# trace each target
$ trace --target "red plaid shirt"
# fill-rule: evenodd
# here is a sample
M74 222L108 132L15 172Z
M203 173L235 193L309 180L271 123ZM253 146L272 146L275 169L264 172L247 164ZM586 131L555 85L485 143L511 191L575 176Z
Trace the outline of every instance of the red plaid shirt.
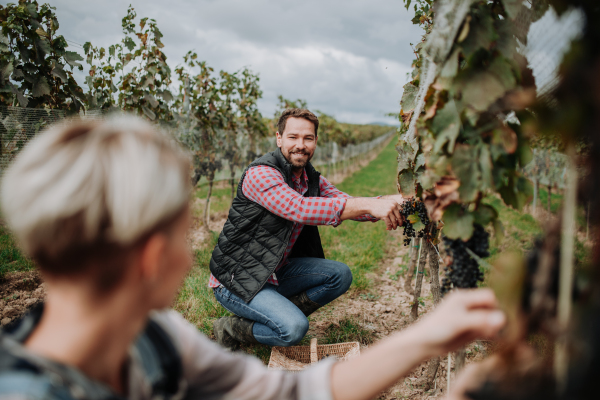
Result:
M304 169L301 177L292 175L294 185L293 189L286 183L281 173L274 168L261 165L249 169L244 179L242 187L243 194L248 198L264 207L271 212L281 217L294 222L292 233L282 260L275 270L275 272L288 263L287 258L300 234L304 225L327 225L338 226L342 222L340 218L346 204L346 199L352 197L339 190L325 178L321 174L319 183L320 187L321 197L303 197L308 189L308 178ZM377 221L376 217L366 214L353 219L359 221ZM219 281L211 274L208 287L214 288L220 286ZM276 274L274 272L267 282L278 286Z

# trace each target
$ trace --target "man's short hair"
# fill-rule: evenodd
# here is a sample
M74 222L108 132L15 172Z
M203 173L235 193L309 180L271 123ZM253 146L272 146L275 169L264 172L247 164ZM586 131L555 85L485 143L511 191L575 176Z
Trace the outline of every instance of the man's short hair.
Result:
M91 276L101 292L109 290L119 281L134 251L154 233L168 231L187 207L190 191L189 160L173 139L157 131L155 127L136 117L119 117L100 122L84 121L72 121L52 127L35 138L21 151L4 175L0 195L4 217L24 251L35 260L41 271L55 277L78 276Z
M314 127L315 136L318 136L318 131L319 121L316 115L310 111L306 109L293 108L291 109L286 109L281 115L278 121L278 131L282 136L286 126L287 119L291 117L298 118L302 118L309 121L313 123Z

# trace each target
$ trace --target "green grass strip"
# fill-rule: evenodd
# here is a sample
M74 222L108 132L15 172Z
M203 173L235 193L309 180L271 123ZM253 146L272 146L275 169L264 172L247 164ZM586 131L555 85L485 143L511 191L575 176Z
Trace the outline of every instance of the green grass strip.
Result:
M360 291L368 290L370 283L367 273L379 266L385 254L386 242L391 239L383 223L344 221L341 225L335 228L324 226L319 227L325 253L327 258L342 262L349 266L353 274L353 288ZM369 165L345 179L337 188L355 197L372 197L380 195L397 193L395 178L397 153L392 140L383 150Z

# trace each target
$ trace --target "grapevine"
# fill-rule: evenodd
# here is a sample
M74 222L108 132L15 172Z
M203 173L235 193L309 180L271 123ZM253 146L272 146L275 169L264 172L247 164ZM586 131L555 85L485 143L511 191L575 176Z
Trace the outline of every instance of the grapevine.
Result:
M452 258L452 262L445 269L446 275L442 282L442 295L448 292L453 288L472 288L477 287L477 283L483 280L483 273L479 268L478 261L469 254L467 248L479 257L484 258L489 256L489 233L479 224L474 224L474 229L472 237L466 242L460 239L451 239L444 237L445 248Z
M404 221L402 225L404 238L404 245L406 246L410 244L411 238L420 238L434 236L436 230L430 222L431 222L425 205L420 199L412 199L408 200L402 204L400 212L404 217Z

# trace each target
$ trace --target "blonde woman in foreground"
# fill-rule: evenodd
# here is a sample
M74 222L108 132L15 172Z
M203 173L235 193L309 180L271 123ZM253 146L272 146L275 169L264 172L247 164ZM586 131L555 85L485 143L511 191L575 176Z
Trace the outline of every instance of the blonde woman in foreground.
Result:
M347 362L323 361L301 373L295 374L268 370L255 358L225 351L200 333L177 313L168 309L192 263L186 241L190 218L188 202L190 193L188 161L180 149L151 126L136 118L129 117L100 122L79 122L52 128L33 140L20 154L4 176L1 189L1 204L5 219L26 253L36 261L47 286L46 304L0 334L0 399L171 399L192 398L217 399L370 399L391 385L426 359L446 353L476 338L492 338L504 324L504 316L496 307L496 301L491 291L479 290L452 294L420 322L373 345L358 358Z

